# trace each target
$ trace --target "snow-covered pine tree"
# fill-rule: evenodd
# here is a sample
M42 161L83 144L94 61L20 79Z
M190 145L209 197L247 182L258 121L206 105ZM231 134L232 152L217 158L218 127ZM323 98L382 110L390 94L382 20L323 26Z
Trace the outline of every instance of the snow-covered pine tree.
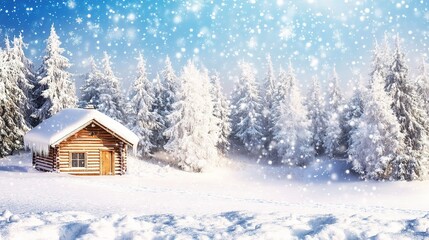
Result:
M138 146L138 151L141 156L149 156L155 146L152 141L153 137L152 137L154 129L158 128L157 118L158 120L157 112L153 110L154 96L154 91L148 78L146 70L146 64L143 55L140 53L138 57L138 74L136 79L133 84L129 99L130 111L128 114L129 126L140 139Z
M351 143L349 150L349 160L352 164L354 170L361 174L363 178L377 180L387 180L396 178L395 174L396 163L401 160L401 155L404 149L404 136L400 131L400 126L391 108L391 99L384 90L383 70L379 69L372 72L371 77L371 87L364 95L365 109L356 128L356 130L352 132Z
M229 141L229 136L231 132L231 126L229 114L230 114L229 104L226 98L222 92L222 89L220 83L220 78L218 73L214 73L216 74L211 75L210 79L211 85L211 94L213 102L213 113L214 117L218 119L219 136L218 139L217 146L221 154L225 154L229 149L230 144Z
M351 133L357 126L358 118L362 115L363 111L363 95L364 87L359 84L362 84L361 76L359 74L359 80L355 86L353 95L349 102L346 106L343 113L341 120L341 127L342 131L341 138L341 144L346 146L347 150L351 144ZM372 70L370 74L370 79L368 88L373 88L373 79L385 79L389 71L389 65L391 61L390 50L387 35L385 35L383 41L381 45L376 41L373 53L372 62ZM374 76L375 73L378 76Z
M204 72L200 72L196 67L193 62L189 61L182 71L180 78L182 85L180 89L180 94L181 98L173 104L173 110L168 119L171 125L165 132L169 140L165 148L175 159L179 167L186 171L192 171L197 172L201 171L208 162L212 162L217 159L217 148L216 148L218 133L212 130L212 126L215 121L213 114L213 103L210 96L210 87L209 78Z
M23 108L22 110L20 101L25 101L25 94L19 86L19 81L20 77L23 77L23 73L17 68L16 63L11 57L10 52L11 48L7 46L5 51L0 50L0 95L1 93L0 102L0 157L3 157L23 148L23 136L28 129L27 122L26 124ZM7 38L7 45L9 41Z
M316 155L319 155L324 153L323 141L325 137L326 132L327 118L325 111L324 99L321 92L319 81L317 77L313 77L312 86L310 89L309 94L307 98L308 117L310 120L311 125L310 129L312 133L312 141L311 145L312 145L315 151Z
M6 71L4 60L4 52L1 48L0 51L0 73L2 77L1 79L0 77L0 100L6 99L6 91L5 80L3 79L5 75ZM1 128L1 124L0 126Z
M330 157L334 157L338 153L342 151L340 143L340 136L341 132L340 123L340 118L343 108L342 104L343 100L340 90L338 80L338 75L334 66L328 89L327 97L326 112L328 119L326 129L326 134L323 143L324 143L325 153Z
M274 125L273 120L273 116L272 112L274 111L273 106L274 99L273 98L276 90L275 87L276 82L275 77L274 70L270 55L267 55L266 60L267 61L266 66L267 70L266 75L263 82L263 88L261 92L263 108L262 113L262 121L264 140L264 150L263 155L271 155L272 150L273 146L273 135L272 130Z
M67 70L70 66L69 60L63 55L64 49L60 47L61 43L58 36L55 31L54 25L52 25L49 38L47 40L47 44L42 65L37 74L37 81L34 92L35 100L35 111L32 115L36 123L39 123L45 119L55 114L65 108L71 108L76 106L77 99L71 78L71 74Z
M428 116L425 110L421 108L422 104L414 86L410 82L408 78L408 68L406 65L404 54L400 48L400 38L397 36L393 63L391 64L390 71L386 79L385 90L393 99L391 106L396 117L399 122L401 128L401 132L404 133L404 140L406 148L406 152L401 162L395 165L399 167L396 172L396 178L410 180L419 179L427 174L428 156L428 126L427 122Z
M361 86L361 76L359 76L354 84L353 94L344 108L341 115L340 124L341 129L340 142L341 147L342 145L342 150L339 154L345 157L347 156L349 147L351 143L351 137L352 133L356 128L364 109L363 94L363 86Z
M2 100L6 99L6 93L5 80L3 79L5 74L5 68L3 58L3 54L4 54L2 49L0 49L0 73L2 77L1 79L0 77L0 100ZM2 126L0 122L0 130ZM1 122L1 118L0 120Z
M118 79L113 72L111 64L110 57L105 51L102 61L102 67L104 71L102 80L100 84L100 102L98 106L98 110L103 113L118 121L122 123L126 123L125 105Z
M80 89L81 91L81 95L79 103L80 108L81 107L87 107L85 106L90 105L94 106L97 110L100 103L100 89L101 81L103 80L103 76L102 72L98 69L97 65L92 55L89 59L90 71L86 74L85 81L83 85Z
M166 128L165 125L166 118L161 115L161 112L163 108L162 96L163 92L163 86L159 74L157 74L155 79L151 82L153 82L153 88L154 100L152 106L152 111L155 115L157 118L156 120L157 124L152 133L151 142L153 143L154 147L153 146L153 151L157 151L163 149L164 141L165 143L165 138L163 135Z
M374 72L379 72L376 74L380 74L383 79L387 79L386 78L390 71L390 65L393 61L392 56L391 49L390 49L387 35L385 34L382 42L380 45L376 40L373 53L372 66L373 70L370 74L371 77L369 81L372 81ZM371 86L371 82L370 82L370 86Z
M163 136L163 139L159 138L161 140L159 143L160 147L162 147L167 143L168 139L164 132L168 128L172 125L166 117L171 114L173 110L173 105L181 98L180 94L181 82L176 75L173 68L169 57L167 56L165 60L165 65L160 74L161 78L160 94L162 104L160 105L158 110L160 115L163 120L163 128L159 128L159 136Z
M275 90L272 97L273 101L272 105L272 109L271 116L272 114L272 119L276 118L276 116L278 116L277 112L276 112L280 102L282 102L286 95L289 90L291 81L291 76L290 72L285 71L284 69L280 68L276 83L275 84Z
M280 67L279 72L277 79L275 83L275 90L272 96L273 101L272 105L271 118L272 123L273 121L273 125L270 130L273 134L274 130L274 121L280 117L280 110L279 112L280 103L283 102L286 97L287 93L290 91L291 83L291 72L289 72L285 71L282 67ZM277 157L276 144L277 144L273 139L268 147L269 154L270 152L272 156L270 157L271 161L275 161Z
M6 87L6 74L7 70L5 62L4 52L1 48L0 51L0 112L0 157L10 154L9 151L10 151L8 147L4 145L5 140L9 135L7 131L5 131L5 126L6 124L4 119L3 118L4 112L5 114L4 106L6 106L8 101L7 102Z
M11 66L16 69L15 71L21 74L17 74L18 79L17 80L19 88L24 92L25 99L19 102L20 107L23 113L25 119L28 126L32 126L31 125L32 120L30 116L34 110L33 99L32 92L34 87L35 81L35 74L33 70L33 65L31 61L25 56L24 49L27 48L27 44L24 43L22 34L20 34L19 37L14 37L13 42L13 47L10 52L11 58Z
M159 74L157 74L155 79L151 82L153 82L153 87L154 101L152 105L152 111L155 115L157 118L156 120L157 124L152 133L151 142L153 143L154 147L153 146L153 151L157 151L163 149L165 142L166 137L163 136L164 132L166 128L165 125L166 117L162 117L163 101L162 97L163 91L163 86Z
M209 130L209 134L214 139L210 139L215 143L215 145L218 151L219 150L217 147L221 140L220 138L222 133L221 124L222 123L220 118L215 116L214 113L216 112L214 108L215 108L215 104L212 93L212 89L213 85L211 83L211 79L209 75L209 72L207 68L203 66L201 70L200 71L200 75L202 84L204 84L203 88L207 88L209 93L207 96L205 91L201 92L204 96L204 98L208 98L210 100L210 104L207 106L211 108L211 114L207 117L208 121L208 122L205 123L208 125ZM216 158L216 160L220 160L220 158ZM220 163L216 161L216 164Z
M427 114L429 114L429 68L428 64L425 59L423 56L420 64L418 68L419 72L417 77L416 80L417 87L417 91L420 96L421 100L422 105L423 104L422 108L425 109Z
M312 134L310 130L311 124L307 117L308 113L306 108L302 102L302 97L298 86L297 86L295 74L291 64L289 64L288 73L289 79L287 83L290 87L286 87L287 91L280 103L279 103L277 111L278 115L274 120L273 134L274 134L273 138L276 142L276 149L281 163L293 166L300 166L308 164L314 156L314 150L311 144Z
M235 85L232 95L231 101L232 107L231 106L232 137L236 144L244 146L250 152L256 153L261 149L263 133L263 129L261 125L262 119L261 109L262 109L260 96L258 94L258 88L256 83L254 70L251 64L243 61L239 63L240 70L241 72L238 80Z
M30 118L26 118L31 114L32 107L31 90L33 86L30 82L29 76L34 78L31 72L27 73L28 70L25 62L23 62L26 58L21 55L23 50L19 48L25 47L18 44L20 44L19 40L15 36L13 41L14 45L12 48L8 37L6 37L5 42L5 49L2 56L5 67L5 76L9 79L8 81L16 85L18 92L14 93L14 95L7 97L14 102L14 104L19 107L19 114L23 115L26 120L26 125L30 127Z

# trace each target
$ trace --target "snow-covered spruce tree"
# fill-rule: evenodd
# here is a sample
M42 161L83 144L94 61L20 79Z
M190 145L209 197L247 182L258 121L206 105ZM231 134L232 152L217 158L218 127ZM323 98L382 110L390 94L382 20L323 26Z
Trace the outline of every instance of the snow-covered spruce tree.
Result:
M217 146L221 154L225 154L229 149L230 144L229 141L229 136L231 132L231 126L229 114L230 114L229 104L226 98L222 92L222 89L220 83L220 78L218 73L214 73L216 74L211 75L210 79L211 87L211 94L213 102L213 113L214 117L218 119L218 126L219 134L218 139Z
M293 166L300 166L305 165L313 159L314 155L314 150L311 144L312 134L310 130L311 124L307 117L308 113L306 108L302 102L302 98L298 87L296 81L293 68L289 65L288 75L290 76L290 80L288 82L289 86L283 99L279 104L277 109L278 115L274 120L273 137L276 142L276 150L281 163Z
M408 78L408 69L406 65L404 54L401 52L399 35L396 39L396 46L393 63L391 65L389 74L386 79L385 90L393 99L391 106L396 117L401 127L401 131L404 135L404 139L406 150L402 160L394 165L397 167L395 172L396 178L410 180L419 179L428 173L426 172L428 161L428 126L427 122L428 116L425 110L421 108L422 104L416 90Z
M426 62L424 57L422 57L422 60L418 68L419 68L419 72L417 77L416 80L417 87L417 91L421 99L421 103L423 104L422 108L425 109L427 114L429 114L429 67L427 62Z
M166 118L161 115L163 107L162 95L163 93L163 86L159 74L157 74L155 79L151 82L153 82L153 90L154 100L152 106L152 110L151 110L155 115L157 117L156 122L157 124L155 128L153 129L151 137L151 141L153 144L153 151L157 151L163 149L165 138L163 134L166 128L165 125Z
M0 100L2 100L6 99L6 89L4 77L5 73L5 66L3 56L3 50L0 49L0 73L2 77L1 79L0 77ZM1 123L0 125L1 127Z
M382 42L380 45L376 40L375 45L373 52L372 66L373 70L371 71L370 76L371 76L370 81L373 79L372 75L376 72L381 75L381 79L386 79L390 71L390 65L393 61L392 56L391 49L390 49L387 35L385 34ZM371 86L371 82L370 83L370 88Z
M22 72L18 71L14 61L12 61L9 54L10 48L7 47L5 51L0 51L0 127L0 157L12 154L16 151L23 148L23 136L28 129L27 122L26 124L23 108L22 110L20 101L25 101L25 94L19 86L19 78L22 77Z
M334 67L330 83L329 84L327 95L326 113L328 117L327 120L326 133L325 137L323 141L326 154L330 157L334 157L339 153L344 151L340 143L340 136L341 132L340 123L340 117L342 112L343 106L342 107L343 99L339 88L338 79L338 75Z
M381 45L375 40L375 46L373 52L372 61L371 66L372 64L372 70L370 73L370 78L368 88L369 89L373 88L374 82L373 84L374 79L380 79L385 80L390 71L390 65L392 61L391 51L390 49L387 35L385 33L383 41ZM358 114L361 114L359 110L361 104L364 104L357 98L362 98L363 96L364 87L359 85L363 82L360 80L358 85L359 87L355 90L354 94L355 98L357 97L355 106L358 106L357 111L358 109ZM378 76L373 76L376 74ZM360 78L362 77L359 75ZM363 112L363 105L362 110Z
M33 97L32 93L36 79L35 78L35 74L33 70L33 65L31 61L25 56L24 49L27 48L27 44L24 44L23 37L20 33L19 37L14 37L13 42L13 46L10 50L9 54L11 67L13 67L17 77L18 77L17 82L18 86L23 92L25 99L19 102L20 109L21 109L25 119L28 126L31 126L32 119L31 119L30 115L34 112Z
M266 75L263 82L263 88L261 92L263 109L262 112L262 121L264 140L264 150L263 155L271 155L273 146L273 141L272 143L273 135L272 130L274 125L272 111L273 113L273 104L274 100L273 98L276 90L275 87L276 82L275 77L274 70L271 59L271 55L267 55L266 60L267 61L266 66L267 70Z
M274 128L273 130L275 119L278 119L280 116L280 110L279 112L280 103L283 102L287 95L290 90L291 84L292 73L290 71L286 71L282 68L280 66L279 74L275 83L275 90L272 97L273 101L272 105L271 118L272 123L273 121L273 126L271 129L272 134L274 131ZM275 161L276 163L280 163L280 161L277 157L276 144L277 144L274 138L272 142L271 140L270 146L271 152L273 156L271 156L271 161Z
M71 78L71 74L67 70L70 66L69 60L63 55L64 49L60 47L61 43L58 36L55 31L54 25L52 24L49 37L47 40L47 44L41 68L37 73L37 81L34 92L35 100L35 112L31 115L35 119L35 123L39 123L45 119L55 114L65 108L71 108L76 106L77 99Z
M400 131L400 126L391 108L391 99L383 89L384 85L383 73L379 70L375 70L371 75L371 87L364 95L365 109L356 128L352 133L351 140L351 144L348 152L349 156L349 160L352 164L354 170L361 174L364 179L383 180L396 179L395 167L396 162L401 160L401 155L404 149L403 135Z
M3 109L7 102L6 96L6 91L5 80L6 70L4 60L4 53L2 49L0 49L0 112L0 143L1 141L0 148L0 157L2 157L8 154L9 154L8 149L8 147L3 146L5 141L4 139L8 136L7 132L3 129L5 129L5 122L3 118L4 111Z
M345 106L341 115L340 123L341 131L340 140L340 144L343 150L340 154L345 157L347 157L349 147L351 143L351 136L353 132L356 128L364 109L363 94L363 86L361 86L361 77L359 76L354 88L352 97L348 100L348 104Z
M312 133L312 141L311 145L313 146L316 156L324 153L323 141L326 133L327 117L325 112L325 108L323 96L322 96L318 78L313 76L312 86L310 89L307 99L308 117L310 120L311 125L310 129Z
M100 83L100 102L98 106L98 110L103 113L118 121L122 123L126 123L125 105L123 97L121 92L118 78L115 75L112 69L111 65L110 56L104 51L104 56L102 60L102 67L104 71L102 80Z
M12 96L7 97L13 101L15 105L19 107L19 113L15 113L18 114L23 115L26 121L26 125L30 127L30 120L29 116L33 110L32 105L31 90L33 87L32 82L29 82L34 80L34 76L32 72L27 68L29 63L25 62L27 60L23 54L23 44L25 44L15 37L13 42L15 46L11 47L10 42L8 37L6 37L5 42L5 49L2 55L5 66L5 73L7 78L9 82L14 84L20 91L17 92Z
M98 68L93 57L91 56L89 60L90 67L90 71L86 74L85 81L83 85L80 89L81 91L81 95L79 103L80 108L81 107L85 107L88 105L93 105L97 110L100 103L100 94L101 96L100 89L101 82L103 79L103 74Z
M272 114L272 119L276 118L278 116L277 112L276 112L279 106L280 102L282 102L285 97L291 86L291 73L284 70L284 69L280 68L276 83L275 84L275 90L272 97L273 100L272 105L272 109L271 116Z
M218 133L212 130L212 126L215 121L213 114L213 103L210 96L210 85L208 76L197 69L193 62L189 61L182 71L180 78L182 85L180 94L181 98L173 104L173 112L167 117L171 125L165 132L169 140L165 148L175 159L179 167L183 170L197 172L201 171L208 162L212 162L218 159L216 144L217 145Z
M201 70L200 69L201 81L204 84L209 84L206 86L204 86L204 88L208 88L209 92L208 98L210 99L211 103L209 107L210 107L212 112L208 119L209 120L211 120L206 123L208 125L209 131L209 135L214 137L213 141L215 142L216 147L217 147L221 140L221 133L222 135L221 128L221 123L222 123L220 118L214 115L215 111L215 102L213 98L212 90L213 86L211 82L211 78L209 74L209 72L207 68L203 66ZM220 158L216 158L216 160L220 160ZM218 154L219 152L219 148L216 149L218 149ZM217 161L216 164L218 163Z
M258 89L255 78L253 67L250 63L244 62L240 62L239 65L241 72L238 80L235 85L232 95L231 102L232 107L231 112L232 133L231 135L235 144L243 146L249 151L256 154L261 149L263 133L263 129L261 125L262 119L261 109L262 109L260 96L258 94Z
M169 57L167 56L165 61L165 65L160 74L162 86L161 84L160 89L160 95L162 104L160 104L158 110L160 115L163 120L163 127L160 128L157 134L159 137L159 144L161 148L168 142L168 137L164 133L165 130L171 126L171 124L167 118L167 116L171 114L173 110L173 106L180 98L181 86L181 82L176 75L173 68Z
M153 108L154 98L154 91L148 78L146 70L146 64L143 55L140 53L138 57L138 74L136 79L133 84L129 99L129 107L130 111L128 114L128 125L140 139L138 146L138 151L141 156L148 156L152 151L155 145L152 141L153 137L152 137L154 129L156 129L158 124L157 122L158 118L157 113Z

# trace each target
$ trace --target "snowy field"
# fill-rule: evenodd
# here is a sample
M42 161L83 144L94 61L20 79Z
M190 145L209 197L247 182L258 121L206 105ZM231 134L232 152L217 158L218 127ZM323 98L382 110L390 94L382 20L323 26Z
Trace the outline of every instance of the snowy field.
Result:
M165 165L146 162L131 158L129 162L129 173L124 176L83 177L54 173L44 173L33 170L31 166L31 154L26 153L0 159L0 239L163 239L167 238L188 239L357 239L365 238L382 239L429 239L429 183L424 181L408 182L364 182L349 172L347 164L342 161L318 161L306 169L284 169L259 165L238 158L220 168L213 168L203 173L187 173Z

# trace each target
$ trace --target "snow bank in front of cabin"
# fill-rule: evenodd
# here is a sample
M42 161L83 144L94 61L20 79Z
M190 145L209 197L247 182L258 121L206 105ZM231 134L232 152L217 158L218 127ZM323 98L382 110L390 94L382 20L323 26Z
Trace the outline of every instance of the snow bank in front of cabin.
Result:
M122 124L104 114L94 109L64 109L53 116L45 120L27 133L24 137L24 142L25 146L34 152L46 155L49 151L49 147L54 144L56 144L65 137L70 134L83 127L91 121L94 120L98 122L132 144L136 149L139 138L137 136Z
M429 237L429 215L420 215L412 217L360 214L349 215L345 214L311 214L307 215L283 213L273 213L227 212L205 215L184 215L166 214L135 216L114 214L99 217L83 212L48 212L19 214L15 215L6 210L0 216L0 237L7 239L61 239L65 240L84 239L210 239L421 239Z

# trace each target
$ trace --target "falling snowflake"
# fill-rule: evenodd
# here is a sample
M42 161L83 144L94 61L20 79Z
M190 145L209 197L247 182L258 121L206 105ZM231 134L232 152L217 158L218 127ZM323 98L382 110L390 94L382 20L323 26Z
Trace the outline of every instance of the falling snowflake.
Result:
M286 26L282 28L281 27L279 35L280 39L285 41L288 40L293 37L294 33L293 31L293 27L291 26Z
M84 20L80 17L77 17L75 20L76 23L81 24L83 21Z
M69 0L67 3L67 7L71 9L74 9L76 6L76 2L73 0Z
M181 16L177 15L173 18L173 22L176 24L178 24L182 22L182 20Z
M315 70L317 70L319 65L319 59L317 57L313 56L309 56L310 66L311 67Z
M131 13L127 15L127 20L131 22L135 21L136 19L136 15L133 13Z
M250 49L252 49L256 48L258 44L257 40L253 37L251 37L247 44Z
M82 36L75 35L71 38L71 42L73 46L77 46L81 44L82 42Z

